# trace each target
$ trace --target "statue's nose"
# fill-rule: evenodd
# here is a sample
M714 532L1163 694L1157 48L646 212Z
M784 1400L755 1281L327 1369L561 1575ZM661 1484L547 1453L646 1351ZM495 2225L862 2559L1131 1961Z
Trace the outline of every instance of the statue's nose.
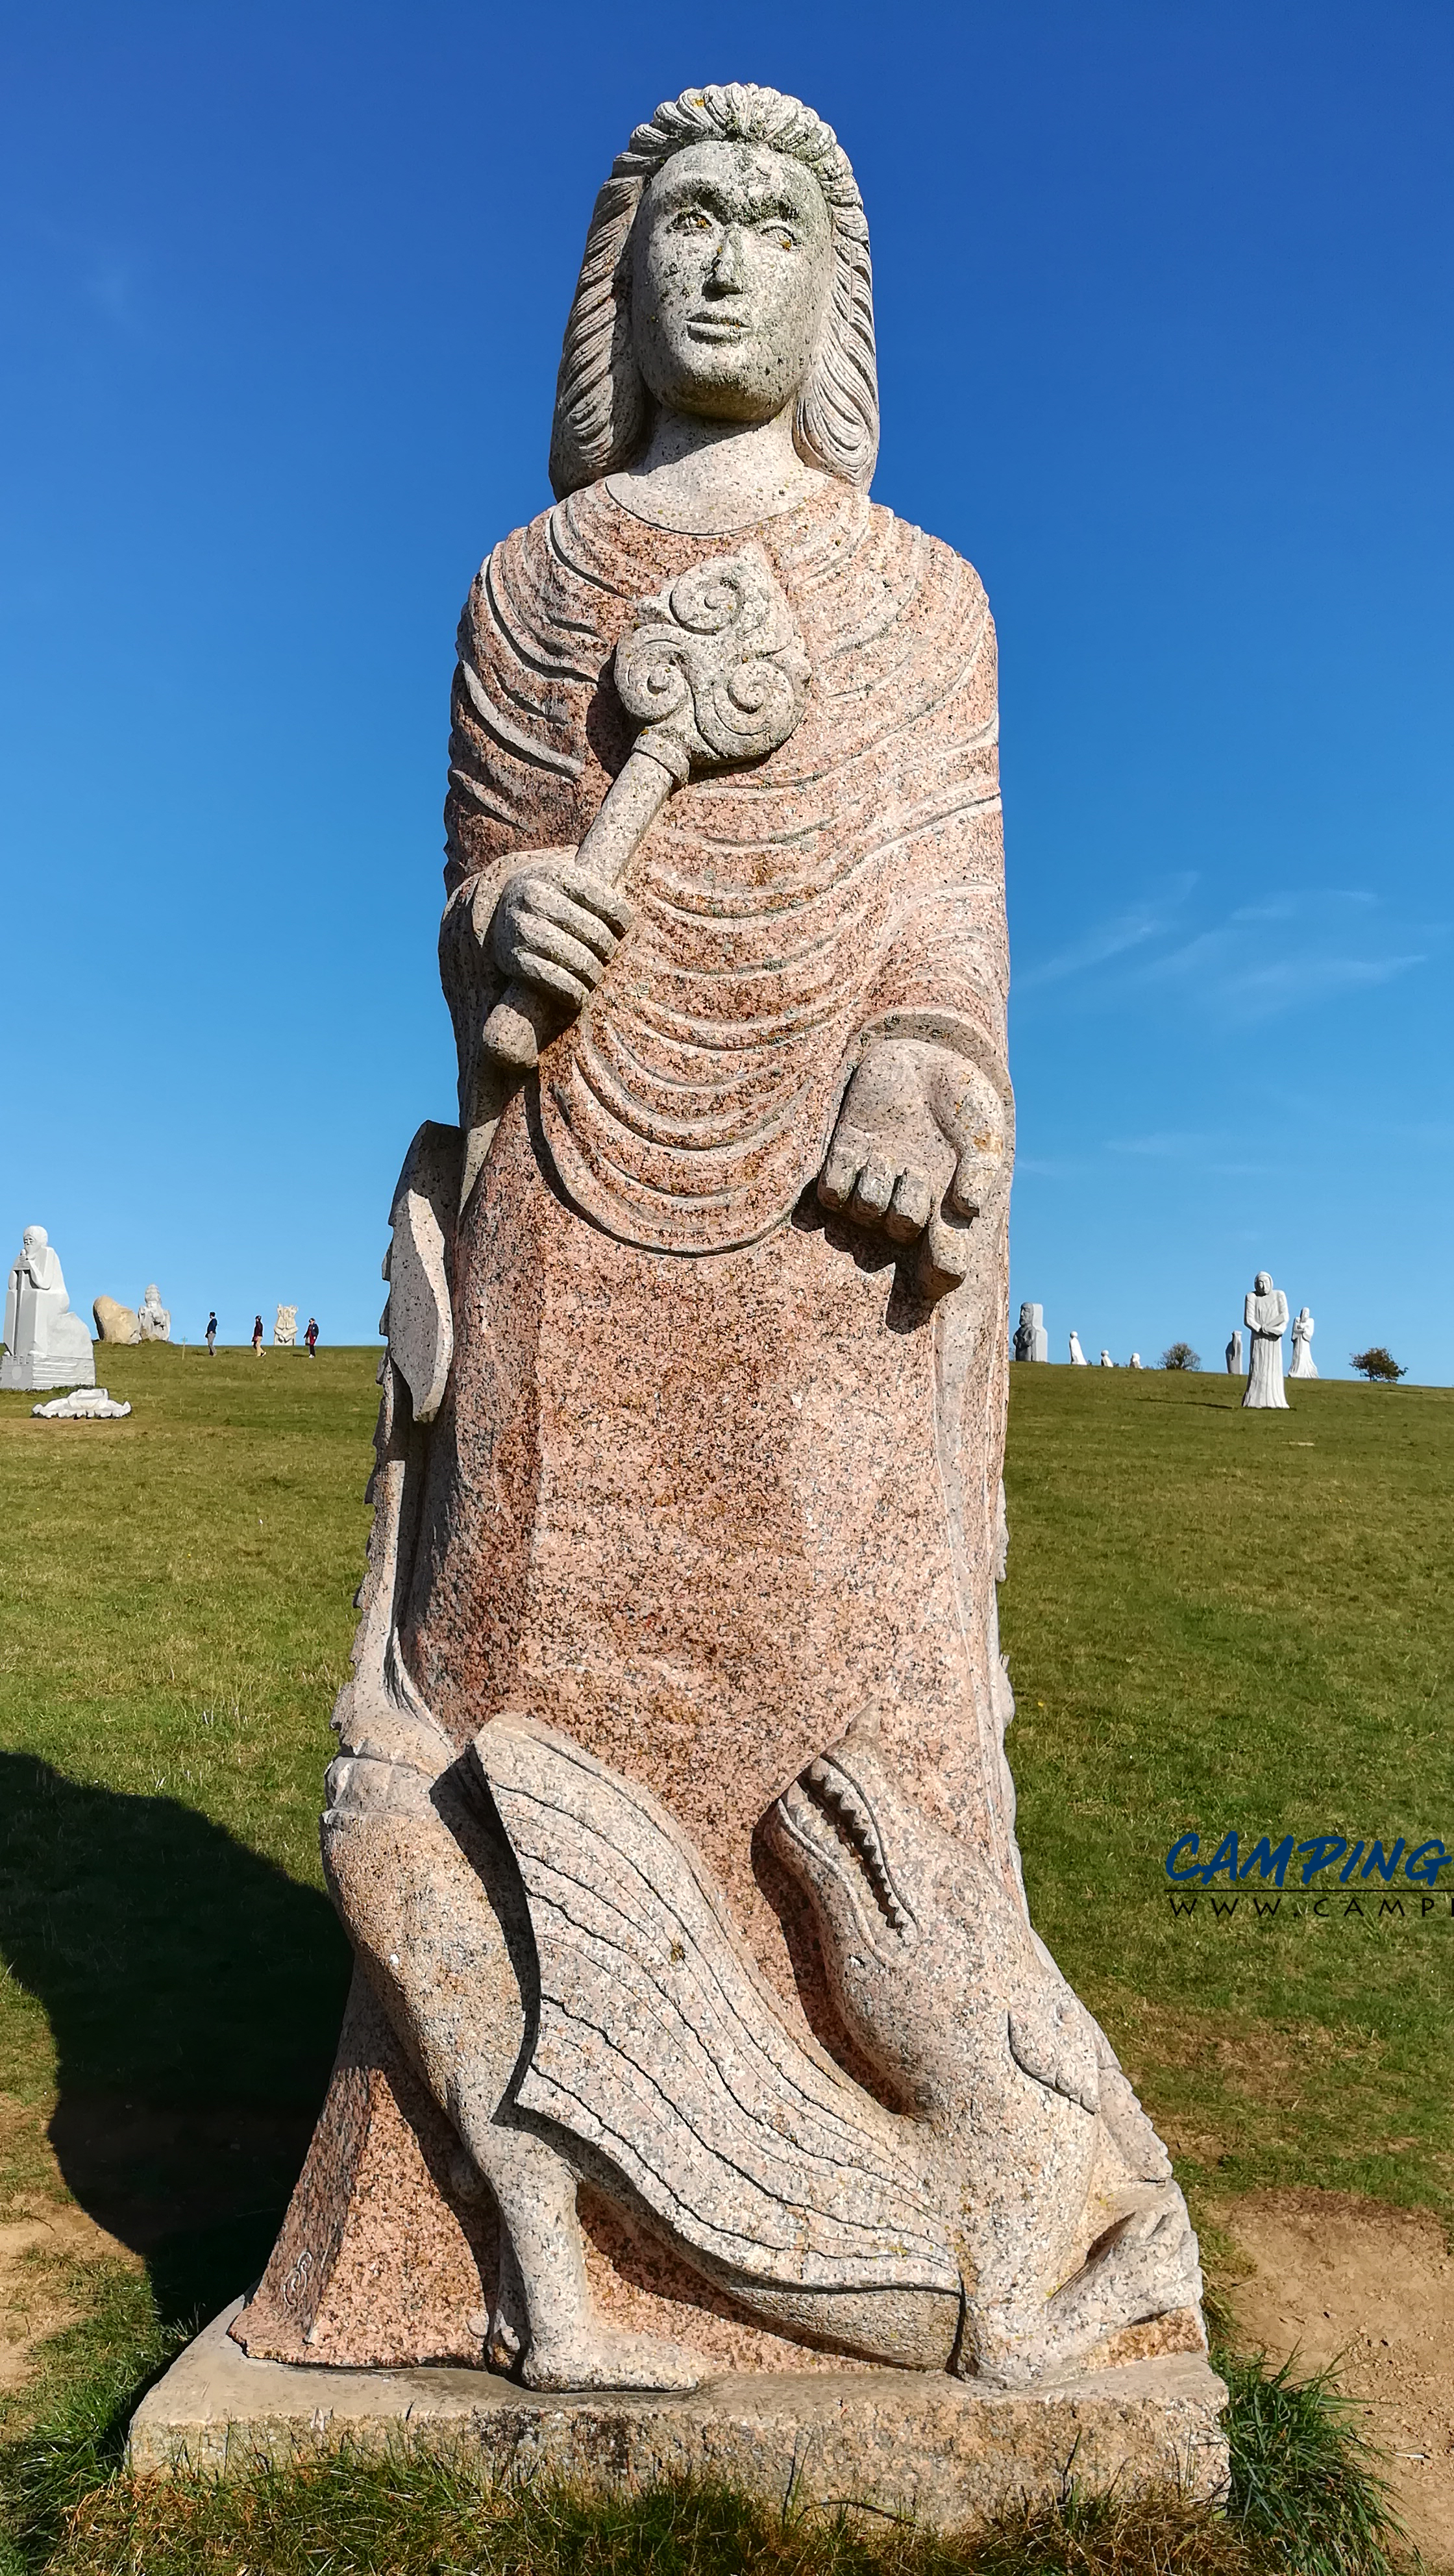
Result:
M720 291L739 292L744 284L744 268L741 227L729 225L724 232L710 270L710 283Z

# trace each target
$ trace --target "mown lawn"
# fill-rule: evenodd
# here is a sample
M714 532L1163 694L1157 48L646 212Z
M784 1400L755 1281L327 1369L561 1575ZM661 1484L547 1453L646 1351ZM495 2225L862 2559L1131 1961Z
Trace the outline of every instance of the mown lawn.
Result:
M137 1408L119 1427L34 1423L28 1396L0 1400L0 2200L0 2230L78 2206L117 2242L109 2256L73 2238L30 2244L10 2269L11 2329L30 2312L63 2326L0 2412L0 2439L75 2389L100 2424L167 2322L209 2314L258 2269L295 2175L327 2074L346 1978L345 1948L320 1885L315 1818L365 1545L376 1354L187 1353L158 1348L105 1354L108 1383ZM1014 1371L1007 1483L1012 1541L1002 1623L1020 1710L1011 1739L1028 1881L1040 1927L1126 2057L1203 2210L1254 2183L1324 2183L1448 2211L1454 2180L1448 2064L1454 2010L1453 1869L1428 1917L1413 1887L1338 1889L1324 1919L1289 1885L1279 1914L1171 1915L1163 1858L1175 1836L1199 1828L1205 1857L1225 1834L1454 1839L1447 1505L1454 1462L1454 1391L1316 1383L1282 1416L1243 1416L1229 1380L1052 1369ZM167 2534L110 2487L64 2563L134 2565L154 2566L243 2564L242 2521ZM619 2525L578 2560L638 2565ZM1152 2564L1112 2554L1034 2558L1036 2566ZM519 2545L503 2525L481 2561Z
M1439 1890L1328 1870L1304 1893L1295 1860L1278 1911L1256 1871L1231 1910L1225 1873L1188 1914L1173 1915L1164 1859L1174 1839L1197 1828L1203 1860L1235 1829L1244 1863L1260 1836L1422 1843L1438 1836L1454 1852L1454 1598L1448 1516L1454 1469L1454 1392L1323 1381L1292 1389L1289 1412L1246 1414L1227 1378L1026 1368L1014 1373L1007 1479L1011 1542L1002 1624L1019 1706L1011 1742L1028 1883L1038 1923L1076 1985L1099 2012L1177 2150L1184 2179L1228 2192L1256 2184L1316 2183L1450 2212L1454 2181L1454 2093L1445 2076L1454 2035L1454 1866L1440 1872Z

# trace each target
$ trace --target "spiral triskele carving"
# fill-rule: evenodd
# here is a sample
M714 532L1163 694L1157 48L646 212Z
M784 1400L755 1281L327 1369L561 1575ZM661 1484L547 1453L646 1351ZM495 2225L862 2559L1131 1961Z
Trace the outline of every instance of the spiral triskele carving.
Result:
M735 556L712 559L693 567L656 597L639 604L615 652L615 682L624 707L643 727L635 748L660 761L681 782L691 770L759 758L785 743L801 718L811 675L808 657L788 603L762 551L754 545Z

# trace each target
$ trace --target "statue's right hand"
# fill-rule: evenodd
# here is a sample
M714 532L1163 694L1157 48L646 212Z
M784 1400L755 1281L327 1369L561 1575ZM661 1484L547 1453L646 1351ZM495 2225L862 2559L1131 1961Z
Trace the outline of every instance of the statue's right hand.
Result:
M551 854L537 858L509 878L499 894L487 935L496 964L505 975L545 990L574 1014L595 989L633 919L631 908L619 892L577 865L573 856Z

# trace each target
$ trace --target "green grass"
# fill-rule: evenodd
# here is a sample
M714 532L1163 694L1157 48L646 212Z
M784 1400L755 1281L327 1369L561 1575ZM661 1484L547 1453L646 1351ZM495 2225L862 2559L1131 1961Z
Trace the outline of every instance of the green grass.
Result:
M902 2532L755 2517L738 2500L688 2493L591 2514L563 2497L492 2497L425 2463L329 2468L232 2491L131 2491L114 2469L129 2403L185 2323L212 2311L259 2267L296 2172L333 2051L348 1961L319 1878L315 1816L366 1537L375 1355L188 1354L152 1348L108 1354L104 1376L138 1408L120 1427L33 1424L28 1397L0 1399L0 1802L0 2221L71 2196L119 2241L111 2259L35 2255L35 2275L71 2322L42 2349L30 2387L0 2410L0 2480L25 2569L430 2569L838 2571L1244 2570L1316 2563L1179 2512L1071 2502L966 2554ZM1011 1740L1027 1873L1039 1925L1123 2052L1201 2200L1259 2183L1329 2183L1447 2212L1454 2181L1448 2085L1454 1920L1343 1921L1170 1918L1161 1859L1181 1831L1426 1836L1454 1827L1446 1504L1454 1467L1454 1392L1315 1384L1286 1416L1243 1416L1224 1378L1016 1370L1007 1474L1012 1540L1002 1622L1020 1709ZM1312 2416L1254 2372L1242 2389L1248 2494L1310 2493ZM1323 2483L1356 2516L1363 2466L1346 2443ZM1353 2541L1326 2568L1379 2576L1380 2558Z
M376 1395L369 1353L199 1355L157 1346L104 1353L106 1382L137 1409L116 1426L33 1422L28 1397L0 1397L0 1512L7 1533L0 1624L0 2062L9 2193L45 2188L45 2125L68 2188L101 2225L147 2258L167 2312L217 2305L260 2264L296 2172L330 2063L347 1974L346 1948L321 1885L316 1822L332 1700L346 1669L368 1520L363 1500Z
M1440 2077L1454 2042L1454 1870L1425 1920L1416 1888L1331 1882L1331 1917L1319 1921L1294 1884L1275 1919L1256 1916L1244 1890L1235 1917L1216 1919L1204 1894L1193 1919L1171 1917L1163 1859L1174 1837L1200 1827L1204 1859L1235 1828L1244 1857L1260 1834L1454 1841L1454 1589L1447 1505L1454 1474L1454 1389L1391 1389L1324 1381L1293 1389L1289 1413L1242 1413L1237 1383L1212 1375L1014 1371L1007 1480L1011 1543L1002 1619L1019 1712L1010 1738L1027 1878L1037 1923L1074 1983L1101 2016L1195 2185L1327 2185L1450 2214L1454 2183L1454 2093ZM1383 1899L1404 1901L1404 1918L1377 1915ZM1356 1892L1365 1917L1341 1912Z

